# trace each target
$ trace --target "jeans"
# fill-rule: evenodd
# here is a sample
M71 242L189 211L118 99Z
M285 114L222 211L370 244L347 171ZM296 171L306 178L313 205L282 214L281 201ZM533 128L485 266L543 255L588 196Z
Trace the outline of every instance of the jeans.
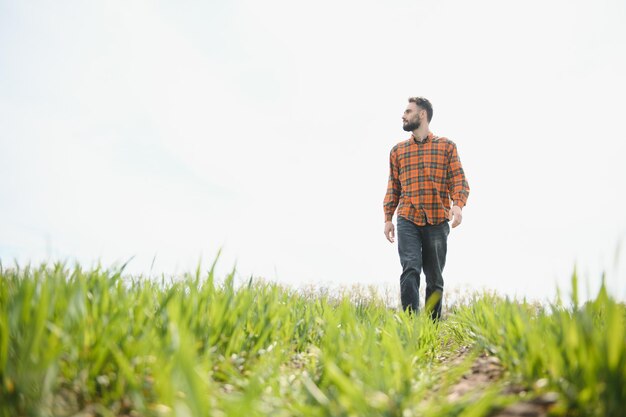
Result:
M447 221L436 225L418 226L405 218L397 217L397 228L398 248L402 270L400 281L402 309L416 312L419 311L419 291L421 270L424 270L426 281L426 305L431 314L431 317L435 320L441 317L443 286L444 282L442 274L445 264L447 249L447 238L451 229Z

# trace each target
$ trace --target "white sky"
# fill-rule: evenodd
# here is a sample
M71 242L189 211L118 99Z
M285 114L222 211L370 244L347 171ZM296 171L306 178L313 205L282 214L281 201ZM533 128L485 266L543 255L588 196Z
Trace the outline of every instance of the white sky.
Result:
M595 293L603 270L614 295L626 299L626 186L624 103L626 95L626 3L622 1L348 1L110 1L106 2L56 1L15 2L0 0L0 259L4 265L54 259L111 265L135 256L127 271L138 273L151 273L192 272L201 258L206 269L222 246L221 272L229 271L236 261L241 279L252 275L291 284L376 284L398 288L400 266L396 246L384 240L382 203L387 183L389 149L409 136L401 128L401 116L410 95L428 96L435 108L431 131L456 141L471 188L462 226L450 233L445 287L492 288L505 294L535 298L552 297L558 283L566 292L575 262L582 276L582 291Z

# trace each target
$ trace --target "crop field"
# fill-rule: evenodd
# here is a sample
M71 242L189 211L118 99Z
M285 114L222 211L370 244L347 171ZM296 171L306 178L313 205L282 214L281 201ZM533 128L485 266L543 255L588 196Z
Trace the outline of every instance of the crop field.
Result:
M502 416L507 415L626 416L626 308L602 289L592 302L578 303L576 275L572 280L571 296L544 306L510 300L486 293L472 295L448 308L442 321L433 323L426 314L410 315L389 306L380 298L349 290L335 295L320 291L298 291L267 282L234 283L234 274L215 278L213 270L192 273L177 279L159 281L124 277L122 270L102 269L87 270L58 264L0 270L0 415L7 416Z

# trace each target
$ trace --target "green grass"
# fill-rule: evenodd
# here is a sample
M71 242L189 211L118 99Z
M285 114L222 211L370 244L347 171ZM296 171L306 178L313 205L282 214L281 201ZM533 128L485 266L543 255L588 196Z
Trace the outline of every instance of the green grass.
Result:
M296 291L266 282L252 282L235 287L232 273L217 282L212 269L206 273L197 271L178 280L156 281L124 278L120 270L88 270L59 264L1 270L0 275L0 416L70 416L82 411L85 415L212 416L484 416L521 398L501 391L506 384L515 383L533 396L549 391L559 394L559 403L551 410L558 415L622 416L626 397L626 306L616 303L603 289L593 302L566 307L559 301L545 308L482 294L453 307L444 321L434 324L425 315L411 316L387 307L378 297L356 298L348 291L341 295ZM503 379L475 394L448 401L449 390L471 366L473 358L485 350L499 357L506 370ZM472 346L471 354L457 366L447 366L461 346Z

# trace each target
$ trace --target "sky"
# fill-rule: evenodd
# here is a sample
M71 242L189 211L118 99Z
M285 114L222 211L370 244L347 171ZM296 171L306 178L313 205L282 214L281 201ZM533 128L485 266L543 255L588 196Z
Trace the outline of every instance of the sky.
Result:
M578 270L583 296L594 296L603 276L612 295L626 300L626 178L624 118L626 89L626 3L619 0L593 1L351 1L114 1L102 2L60 1L0 2L0 260L4 266L56 261L113 267L129 262L126 273L147 276L173 276L208 268L221 250L217 274L227 274L235 265L238 279L259 278L296 286L375 285L399 291L400 265L396 245L385 240L382 204L387 184L390 148L409 137L402 129L401 117L409 96L425 96L434 104L431 132L455 141L471 188L462 224L450 233L444 286L464 293L486 289L510 296L541 300L553 298L558 286L567 295L574 267Z

